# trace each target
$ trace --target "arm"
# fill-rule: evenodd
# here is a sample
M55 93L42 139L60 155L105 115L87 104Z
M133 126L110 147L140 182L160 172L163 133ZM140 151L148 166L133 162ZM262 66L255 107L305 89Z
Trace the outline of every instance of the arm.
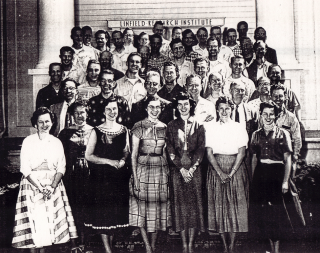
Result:
M140 186L139 181L137 177L137 165L138 151L139 147L140 139L133 134L132 135L132 150L131 159L133 175L135 188L139 191L140 190Z
M119 161L118 163L118 161L105 158L97 157L99 156L94 155L94 152L97 140L97 136L95 130L92 130L89 138L88 143L85 154L85 158L88 159L86 160L95 164L107 164L112 166L116 168L118 168Z
M205 151L205 131L203 125L200 125L197 132L197 147L194 149L196 150L192 158L192 161L193 165L191 169L192 171L192 173L198 168L203 158Z
M229 175L230 178L232 178L232 176L236 173L242 162L244 157L245 157L246 147L244 146L238 149L238 153L234 164L232 169Z
M298 156L300 152L300 150L302 146L302 141L300 127L299 121L295 118L290 130L292 136L293 146L293 162L295 162L298 160Z
M209 161L213 167L214 168L221 179L222 183L224 183L230 181L230 179L227 174L222 171L219 166L213 154L213 152L212 148L208 147L206 147L207 157Z
M288 192L288 182L291 170L291 154L290 152L286 152L287 153L284 153L285 170L284 180L283 181L282 188L282 192L284 193Z
M129 134L127 128L126 131L126 144L124 149L123 150L123 156L120 160L119 162L119 166L118 169L122 168L125 164L130 153L130 149Z
M252 164L251 162L252 170L252 177L254 174L255 169L257 166L258 162L257 155L255 154L253 154L252 159Z

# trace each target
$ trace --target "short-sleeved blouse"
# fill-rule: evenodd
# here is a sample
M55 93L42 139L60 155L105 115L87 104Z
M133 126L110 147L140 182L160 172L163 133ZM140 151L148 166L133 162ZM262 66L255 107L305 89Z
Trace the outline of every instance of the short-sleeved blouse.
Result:
M248 141L248 135L245 128L243 128L241 124L237 122L230 120L229 122L225 123L219 121L217 122L209 122L204 124L206 132L206 147L212 148L214 154L221 154L230 155L237 154L239 148L243 147L247 147Z

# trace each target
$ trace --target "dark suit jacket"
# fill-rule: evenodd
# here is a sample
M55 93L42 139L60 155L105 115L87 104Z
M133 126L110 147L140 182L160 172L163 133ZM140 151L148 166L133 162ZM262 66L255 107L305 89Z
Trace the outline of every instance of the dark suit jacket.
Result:
M273 64L278 64L276 50L267 46L267 50L265 55L265 59L269 62Z
M60 117L64 101L60 103L54 104L50 106L50 110L54 113L55 117L55 122L52 127L50 131L50 133L56 137L57 137L59 133L62 129L60 129ZM66 129L69 126L65 126ZM72 123L71 121L70 123Z
M44 87L45 88L40 89L37 95L36 102L36 108L38 108L42 106L49 108L50 108L51 105L62 102L64 100L63 91L61 87L57 95L55 90L52 86L52 84L50 84Z

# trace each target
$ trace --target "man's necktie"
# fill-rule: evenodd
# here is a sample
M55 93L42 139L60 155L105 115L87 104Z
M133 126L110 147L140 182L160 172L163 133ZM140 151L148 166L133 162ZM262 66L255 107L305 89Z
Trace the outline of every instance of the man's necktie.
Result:
M238 104L236 107L235 116L235 122L239 122L240 124L239 115L238 106L239 108Z

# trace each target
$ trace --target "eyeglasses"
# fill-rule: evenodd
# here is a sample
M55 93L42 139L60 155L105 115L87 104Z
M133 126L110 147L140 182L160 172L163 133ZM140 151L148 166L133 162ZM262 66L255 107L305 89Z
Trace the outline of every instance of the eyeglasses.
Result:
M151 110L161 110L161 106L153 106L149 105L148 108Z
M159 85L159 83L146 81L145 84L146 86L155 87Z
M112 79L102 79L100 83L102 84L100 85L109 84L110 84L114 82Z
M62 90L66 91L71 90L69 91L73 91L77 89L74 87L66 87Z

